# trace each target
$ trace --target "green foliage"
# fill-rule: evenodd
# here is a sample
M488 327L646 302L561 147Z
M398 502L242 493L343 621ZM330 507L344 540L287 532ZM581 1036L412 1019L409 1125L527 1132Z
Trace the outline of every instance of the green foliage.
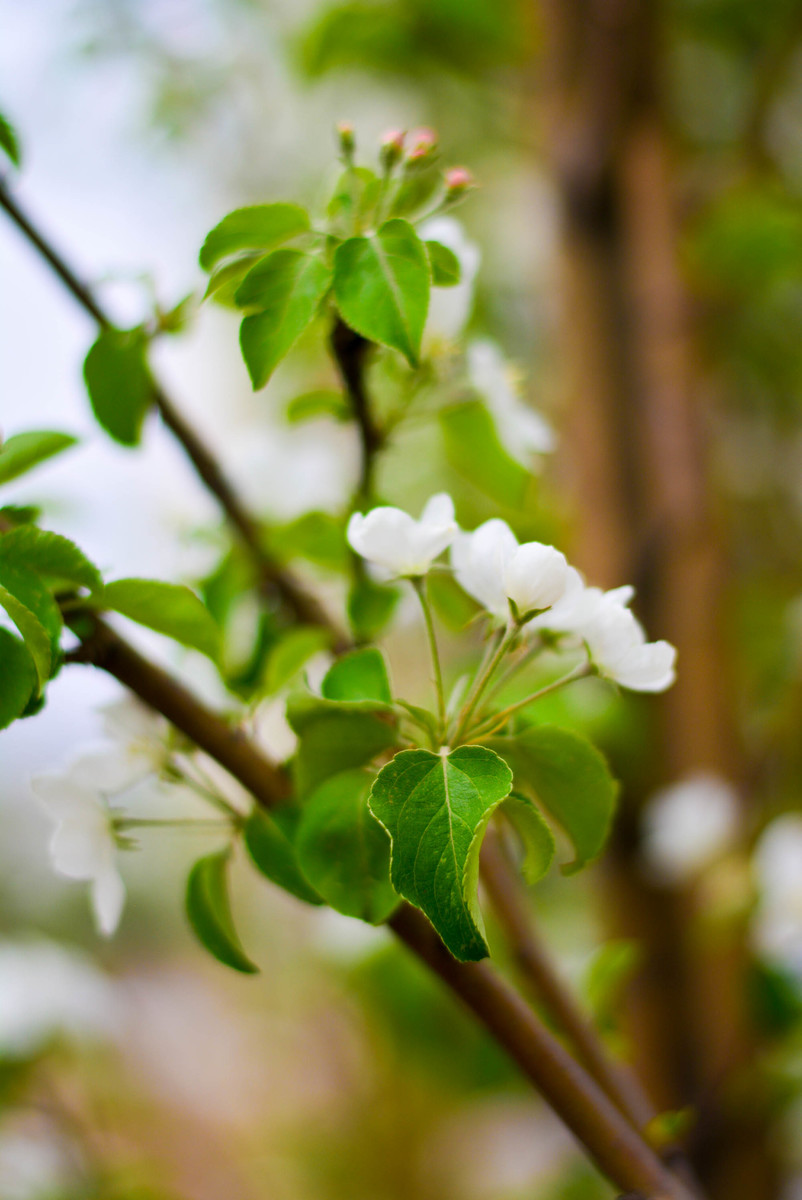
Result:
M430 240L425 243L431 269L433 285L440 287L450 287L459 283L461 274L460 263L453 251L439 242Z
M342 657L330 668L322 684L322 693L325 698L335 701L375 701L383 705L392 705L392 695L385 661L381 652L373 646L355 651Z
M51 643L46 631L37 617L16 595L0 583L0 604L22 635L25 646L33 662L40 692L49 677L51 666Z
M365 770L351 770L332 776L313 791L305 800L297 835L298 858L303 872L323 898L335 909L345 914L376 924L383 923L398 904L398 897L390 883L390 843L385 831L368 809L368 798L373 776Z
M401 592L399 588L376 583L366 576L355 581L351 588L348 598L348 617L357 640L373 640L382 632L390 620L401 597Z
M286 805L269 814L260 809L255 809L244 826L244 841L251 858L258 869L264 876L299 899L313 905L319 905L323 902L320 895L312 887L299 866L295 842L296 827L300 813L294 806Z
M77 444L77 439L70 435L54 431L29 431L11 437L0 445L0 484L9 482L50 458Z
M425 247L409 223L399 218L386 221L372 236L350 238L337 247L334 263L334 287L337 304L345 322L367 339L401 351L413 367L417 364L429 300L430 274Z
M0 556L0 603L19 631L32 658L36 670L40 691L51 674L58 657L58 645L63 623L60 611L49 591L35 573Z
M786 969L774 964L756 962L751 964L745 979L746 998L753 1023L764 1036L770 1038L783 1038L802 1025L802 989L797 978Z
M133 447L139 444L144 420L153 399L153 386L146 359L147 337L141 328L125 331L109 328L103 330L88 352L84 365L84 378L95 417L108 434L122 445Z
M106 585L91 598L95 607L114 611L136 622L200 652L215 660L219 652L219 631L208 610L197 596L186 586L150 580L132 578L115 581Z
M16 131L2 113L0 113L0 147L15 166L19 167L21 162L21 153L19 141Z
M378 775L371 790L370 809L392 837L392 883L398 893L423 910L451 952L462 961L477 961L488 954L476 893L479 851L486 825L495 808L511 792L512 772L499 756L485 747L465 746L448 754L417 750L401 751Z
M202 858L195 863L188 877L186 893L186 911L191 926L202 945L220 962L242 973L251 974L258 973L258 968L245 954L234 926L228 893L228 880L227 876L230 851L226 850Z
M73 542L58 534L40 529L32 525L22 525L0 537L0 560L32 571L52 586L67 584L85 587L92 592L102 587L102 579L99 572Z
M505 800L501 811L516 831L524 847L524 856L521 868L524 878L530 885L536 883L545 875L552 863L556 849L554 837L546 822L532 803L526 796L514 792Z
M292 249L276 250L251 269L236 291L235 300L239 307L259 310L243 319L240 332L240 342L243 356L255 390L265 385L276 367L314 317L321 301L330 287L332 276L330 269L320 257Z
M342 392L326 389L318 389L298 395L287 405L286 416L289 424L296 424L321 417L330 417L340 422L348 421L352 415L350 405Z
M284 203L273 203L242 208L232 211L208 233L201 249L199 259L202 268L208 272L223 259L241 251L252 250L268 251L308 231L310 227L308 215L304 209L294 204Z
M299 746L294 762L294 773L299 795L304 796L332 775L368 764L376 755L397 745L396 723L391 711L373 701L342 703L303 694L289 699L286 718L299 737Z
M533 793L536 800L558 821L570 838L576 853L576 860L562 869L567 873L579 870L600 853L608 836L615 809L617 786L603 757L587 739L576 733L552 726L533 726L516 736L494 738L489 743L512 765L518 789Z
M641 951L637 942L630 939L614 939L607 942L596 951L585 973L583 981L583 990L596 1025L605 1034L615 1033L620 1026L624 993L642 959Z
M381 192L381 183L374 171L364 167L355 167L347 170L340 176L328 206L328 214L331 220L345 231L349 232L363 228L369 224Z
M306 663L316 654L328 647L330 640L330 635L324 628L308 626L300 626L288 629L277 639L270 651L267 662L265 686L268 693L275 693L296 677Z
M447 407L441 411L439 417L447 461L463 477L491 498L506 507L513 509L521 509L531 482L531 476L517 461L510 456L500 441L492 416L481 401L475 400Z
M348 550L342 520L327 513L314 511L306 513L285 525L273 525L268 532L267 542L272 554L283 562L297 558L303 558L329 570L341 571L346 568L348 561Z
M37 674L33 658L23 642L6 629L0 627L0 729L5 728L22 714L37 687Z

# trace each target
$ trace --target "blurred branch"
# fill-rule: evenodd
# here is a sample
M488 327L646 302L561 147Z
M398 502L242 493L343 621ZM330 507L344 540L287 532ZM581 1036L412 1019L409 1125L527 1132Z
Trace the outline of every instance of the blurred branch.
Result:
M460 963L450 955L423 915L404 903L388 923L400 940L438 975L496 1039L554 1109L599 1166L618 1187L654 1200L693 1200L692 1194L665 1168L652 1148L631 1126L593 1080L544 1027L526 1003L504 983L487 963ZM197 700L183 685L146 659L94 614L71 612L67 618L81 645L67 656L68 662L89 664L113 676L152 709L162 715L227 770L267 809L276 806L289 796L289 778L250 739Z
M383 436L375 422L371 410L364 377L366 356L372 344L338 318L331 333L330 343L335 361L351 405L354 418L359 432L361 449L361 466L359 492L361 500L368 501L373 494L376 456L383 446Z
M153 402L164 423L182 447L203 484L216 499L229 524L248 553L257 570L263 591L268 594L275 592L300 623L324 626L332 631L334 649L340 652L348 647L348 638L335 624L317 599L284 567L273 559L263 545L259 523L249 511L210 449L182 415L155 378L153 384ZM113 328L113 323L92 292L33 222L10 192L5 181L0 178L0 205L47 262L79 304L93 319L102 330Z

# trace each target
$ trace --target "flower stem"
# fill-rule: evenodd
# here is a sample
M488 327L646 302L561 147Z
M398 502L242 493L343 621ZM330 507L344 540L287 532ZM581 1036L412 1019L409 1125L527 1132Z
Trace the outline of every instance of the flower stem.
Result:
M444 737L446 728L446 717L445 698L440 658L435 633L430 603L426 592L424 576L417 576L410 580L419 598L423 612L425 621L431 658L434 671L434 680L437 694L438 716L440 737Z
M211 818L132 818L124 817L114 819L113 824L116 830L123 831L134 828L199 828L219 830L229 829L231 823Z
M513 625L498 631L495 638L490 643L476 678L458 718L454 741L458 743L468 726L471 717L485 689L517 631L517 626Z
M508 721L510 717L523 708L570 683L593 674L595 669L591 664L586 662L578 665L567 675L549 684L518 701L483 721L471 731L473 735L471 741L477 741L489 736L498 731Z

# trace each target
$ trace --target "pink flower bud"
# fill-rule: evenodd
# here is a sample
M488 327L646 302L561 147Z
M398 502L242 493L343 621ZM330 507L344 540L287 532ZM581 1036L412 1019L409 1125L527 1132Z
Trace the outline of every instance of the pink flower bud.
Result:
M437 146L437 135L431 128L422 127L412 131L409 136L410 147L407 158L410 163L421 162L429 158L434 152Z
M394 129L385 132L381 137L380 142L381 147L380 160L385 169L390 170L397 164L403 153L406 131Z
M462 193L476 184L470 171L463 167L455 167L449 169L445 174L445 185L448 193L452 196Z
M352 161L355 150L355 139L353 126L350 122L342 121L337 123L336 129L338 136L342 155L347 164Z

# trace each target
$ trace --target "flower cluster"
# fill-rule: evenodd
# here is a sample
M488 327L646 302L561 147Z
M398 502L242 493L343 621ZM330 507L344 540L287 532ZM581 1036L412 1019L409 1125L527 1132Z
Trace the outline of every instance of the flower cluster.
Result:
M504 520L491 519L469 534L458 529L450 496L440 493L429 500L419 520L395 507L377 507L366 515L354 514L348 526L348 542L358 554L390 576L418 578L426 574L436 559L450 546L450 565L460 586L483 606L493 620L518 627L524 636L549 633L566 646L584 646L597 672L631 691L663 692L674 681L675 648L665 641L648 642L644 630L628 606L634 591L626 586L608 591L586 585L582 577L556 548L535 541L520 544Z

